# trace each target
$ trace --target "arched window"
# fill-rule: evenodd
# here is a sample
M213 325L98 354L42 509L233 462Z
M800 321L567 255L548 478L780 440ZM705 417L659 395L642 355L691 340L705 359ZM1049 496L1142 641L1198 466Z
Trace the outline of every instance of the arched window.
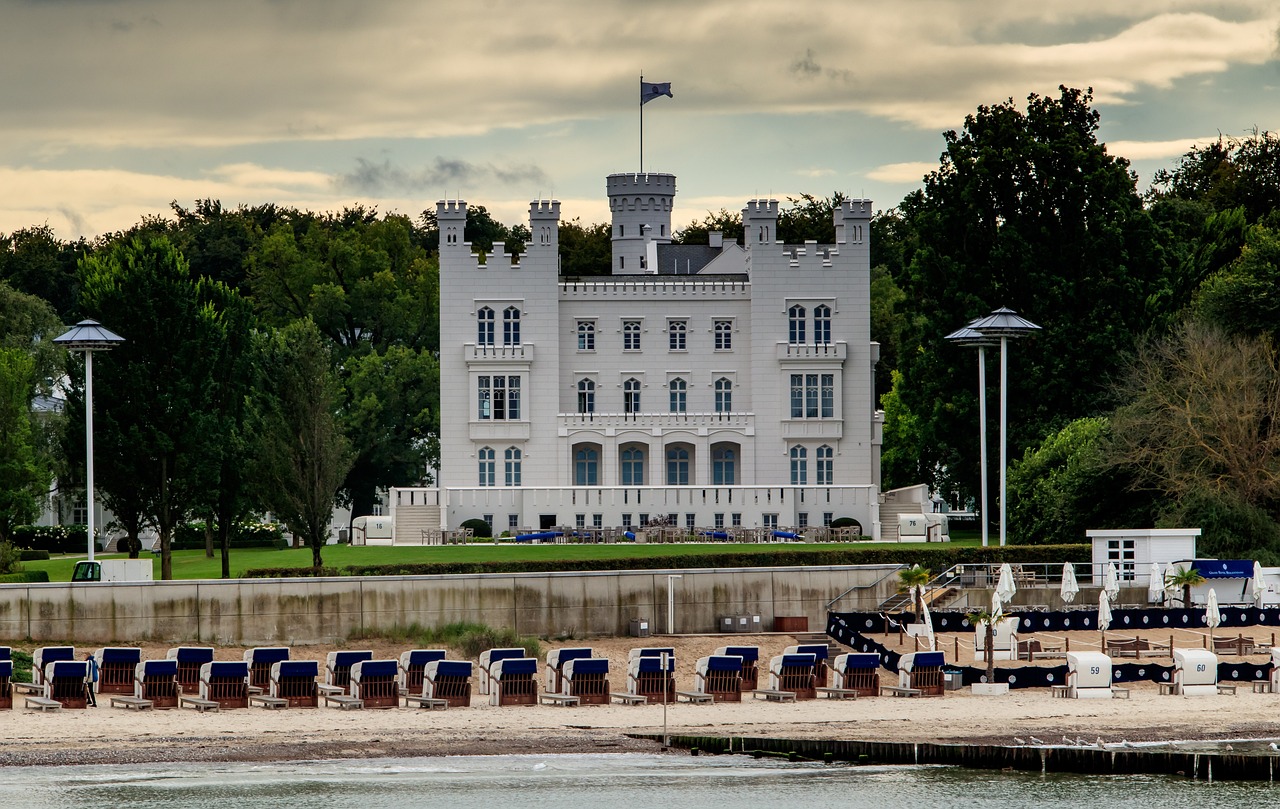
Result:
M735 445L717 445L712 447L712 481L714 485L736 485L736 459L737 451Z
M666 453L667 473L667 485L689 485L690 481L689 473L690 469L690 454L687 448L683 446L674 446L669 448Z
M732 321L726 320L717 320L714 324L714 346L716 351L726 351L732 349Z
M687 345L686 341L687 325L685 321L681 320L674 320L669 322L669 350L674 351L685 351Z
M645 452L643 448L635 446L628 446L621 451L621 485L628 486L639 486L644 485L645 479L644 473L645 457Z
M805 447L799 446L794 446L790 451L791 475L791 485L807 485L807 451Z
M833 449L828 445L823 445L818 447L815 454L816 460L816 483L819 485L833 485Z
M805 343L805 319L806 311L803 306L795 305L788 310L789 324L788 343L794 345L801 345Z
M687 409L687 384L685 380L677 377L669 381L669 412L676 413L684 413Z
M578 410L579 413L594 413L595 407L595 382L589 379L583 379L578 382L577 388Z
M521 344L520 327L521 311L516 307L512 306L507 308L504 312L504 340L503 344L506 346L516 346Z
M520 448L512 446L505 451L505 485L509 487L517 487L521 486L521 478L522 452Z
M483 307L477 311L477 346L482 347L490 347L494 345L495 332L494 328L495 324L494 311L488 307Z
M727 413L732 411L732 390L733 386L732 381L727 378L720 378L715 381L714 387L715 405L715 411L719 413Z
M636 378L629 378L624 383L624 413L634 414L641 412L641 384Z
M580 321L577 326L578 351L595 351L595 346L596 328L594 322L590 321Z
M640 321L629 320L623 323L624 350L629 351L638 351L641 347L641 325Z
M477 452L478 460L478 485L482 487L490 487L495 486L495 453L493 449L489 447L483 447Z
M598 485L599 450L594 446L587 445L576 448L574 455L574 484L580 486L591 486Z
M818 345L828 345L831 341L831 310L829 306L825 305L819 305L814 308L814 343Z

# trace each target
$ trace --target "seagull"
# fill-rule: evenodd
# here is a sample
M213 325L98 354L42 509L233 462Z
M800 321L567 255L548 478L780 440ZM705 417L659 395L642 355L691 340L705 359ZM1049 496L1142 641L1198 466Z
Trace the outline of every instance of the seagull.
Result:
M1273 751L1280 752L1280 746L1276 742L1271 742L1268 747Z
M1045 744L1042 740L1034 736L1030 736L1029 738L1032 744L1041 745Z
M1018 745L1023 745L1027 744L1027 741L1019 737L1013 737L1013 739Z
M1077 745L1082 747L1086 746L1090 746L1089 742L1081 737L1078 737L1076 741Z
M1097 737L1096 746L1103 749L1106 745L1104 741L1101 737Z
M1070 745L1076 745L1076 740L1064 735L1063 740L1064 743Z

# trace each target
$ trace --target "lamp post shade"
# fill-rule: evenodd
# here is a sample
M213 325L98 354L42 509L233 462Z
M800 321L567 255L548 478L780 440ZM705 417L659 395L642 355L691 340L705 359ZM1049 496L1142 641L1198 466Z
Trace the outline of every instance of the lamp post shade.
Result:
M1040 326L1020 316L1005 306L995 310L989 315L971 322L967 327L987 338L1018 338L1030 332L1041 330Z
M963 347L984 347L998 345L998 339L984 334L972 328L972 324L979 321L975 321L947 335L943 339Z
M117 345L124 342L124 338L107 329L95 320L87 319L81 321L52 341L71 351L97 351L108 350Z

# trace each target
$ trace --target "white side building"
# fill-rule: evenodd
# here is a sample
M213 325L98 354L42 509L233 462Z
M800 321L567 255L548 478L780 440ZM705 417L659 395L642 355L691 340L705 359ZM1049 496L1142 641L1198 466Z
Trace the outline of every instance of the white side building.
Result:
M468 518L488 519L495 530L635 526L662 517L687 527L801 527L852 516L868 535L879 537L879 470L882 416L875 409L872 374L879 347L869 340L869 200L846 201L835 212L836 244L784 245L776 240L778 202L752 199L742 211L746 244L670 245L675 176L667 174L621 174L608 177L614 244L611 275L577 279L559 277L558 244L559 202L541 200L530 205L531 242L516 262L499 246L484 260L463 240L466 202L440 202L441 465L437 490L396 490L391 501L398 515L423 505L439 509L439 526L452 529Z

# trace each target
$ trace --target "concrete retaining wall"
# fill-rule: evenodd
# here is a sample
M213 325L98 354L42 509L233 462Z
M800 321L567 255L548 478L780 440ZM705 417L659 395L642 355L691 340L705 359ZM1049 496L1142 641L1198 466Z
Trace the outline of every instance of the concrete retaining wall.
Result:
M762 628L769 631L776 616L807 616L811 631L824 631L828 602L852 588L858 588L840 602L840 609L872 609L896 590L896 566L884 565L423 576L158 581L122 583L0 585L0 639L107 644L142 640L234 645L326 643L344 639L356 632L416 623L431 627L465 619L540 637L625 635L633 618L647 618L654 633L667 631L668 574L683 577L672 582L676 633L715 632L719 615L759 614Z

